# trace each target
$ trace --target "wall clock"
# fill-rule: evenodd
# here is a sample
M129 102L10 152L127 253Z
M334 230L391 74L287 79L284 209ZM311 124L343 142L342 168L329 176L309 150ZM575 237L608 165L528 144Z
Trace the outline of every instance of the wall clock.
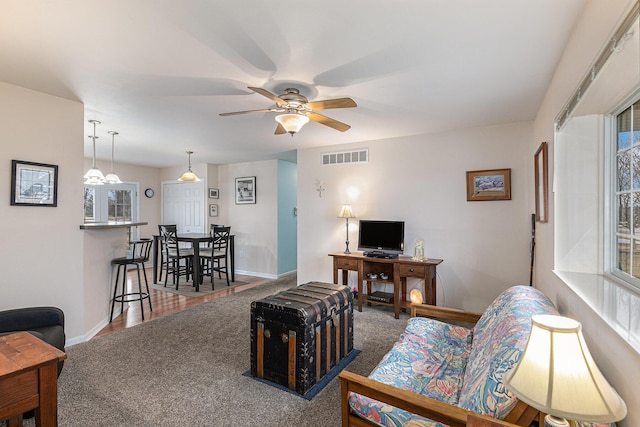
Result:
M155 194L153 189L149 188L147 188L144 192L145 196L148 198L152 198L154 195Z

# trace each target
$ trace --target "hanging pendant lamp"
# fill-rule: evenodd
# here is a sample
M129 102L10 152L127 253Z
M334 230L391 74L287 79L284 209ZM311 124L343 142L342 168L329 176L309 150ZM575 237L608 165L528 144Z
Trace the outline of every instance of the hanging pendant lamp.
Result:
M110 173L106 175L105 179L106 183L113 184L121 184L122 182L119 177L115 174L113 170L114 148L114 141L115 135L118 135L119 133L115 131L108 131L108 133L112 135L112 140L111 163L111 168Z
M92 137L90 134L89 138L92 138L93 144L93 159L92 168L88 170L84 177L85 178L84 185L103 185L105 182L105 178L103 174L96 166L96 154L95 141L98 137L95 135L96 131L96 125L102 123L96 120L89 120L89 122L93 124L94 129Z
M185 182L197 182L201 181L192 171L190 158L193 153L193 151L185 151L188 155L188 171L183 174L179 179L178 177L178 181Z

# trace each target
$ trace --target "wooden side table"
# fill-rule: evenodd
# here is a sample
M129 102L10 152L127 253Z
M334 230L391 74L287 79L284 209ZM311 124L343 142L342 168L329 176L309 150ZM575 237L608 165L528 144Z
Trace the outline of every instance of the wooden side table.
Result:
M32 335L27 332L20 332L0 337L0 420L8 420L8 427L22 426L22 414L35 408L35 420L36 426L49 427L57 426L57 362L67 359L65 353Z

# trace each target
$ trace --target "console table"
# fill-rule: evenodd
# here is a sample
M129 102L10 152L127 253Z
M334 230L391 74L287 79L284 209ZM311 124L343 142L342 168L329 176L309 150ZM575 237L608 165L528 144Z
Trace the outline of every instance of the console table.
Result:
M0 420L8 420L8 426L21 426L23 413L35 408L35 426L57 426L57 366L58 362L66 359L66 354L25 331L0 337Z
M356 271L358 275L358 310L362 312L362 305L364 300L363 287L363 282L367 281L367 292L371 293L371 286L373 282L382 283L391 283L394 287L394 299L392 303L370 300L366 303L393 306L395 318L399 318L400 309L406 309L410 307L410 302L406 299L407 278L416 278L424 280L424 302L436 306L436 266L441 263L442 259L427 259L423 261L413 261L411 257L401 255L394 259L367 257L362 252L350 253L352 254L336 253L329 254L333 259L333 282L339 284L339 270L342 270L342 283L347 285L348 271ZM367 276L375 273L379 277L374 279ZM381 272L388 278L380 279Z

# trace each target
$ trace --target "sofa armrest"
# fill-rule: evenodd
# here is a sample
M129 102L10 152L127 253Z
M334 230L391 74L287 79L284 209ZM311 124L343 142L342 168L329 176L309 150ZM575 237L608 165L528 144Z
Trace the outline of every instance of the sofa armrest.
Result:
M482 315L482 313L471 312L458 309L437 306L425 304L417 304L413 303L411 306L411 317L422 316L461 321L471 323L476 323Z
M348 371L344 370L339 375L341 383L341 401L342 427L355 426L367 426L372 424L352 413L349 404L349 397L351 392L359 394L438 422L454 427L465 427L470 414L484 419L491 420L491 418L409 391L397 388ZM539 411L519 400L504 420L507 425L528 426L535 420L543 420Z
M472 412L405 390L400 389L368 378L354 373L343 370L339 375L341 381L342 421L343 427L351 425L351 420L358 417L352 414L349 405L349 394L352 392L360 394L432 420L441 422L452 427L465 427L468 415Z
M29 307L10 310L0 312L0 332L9 332L29 330L49 326L54 326L58 325L64 327L64 314L61 309L54 307Z

